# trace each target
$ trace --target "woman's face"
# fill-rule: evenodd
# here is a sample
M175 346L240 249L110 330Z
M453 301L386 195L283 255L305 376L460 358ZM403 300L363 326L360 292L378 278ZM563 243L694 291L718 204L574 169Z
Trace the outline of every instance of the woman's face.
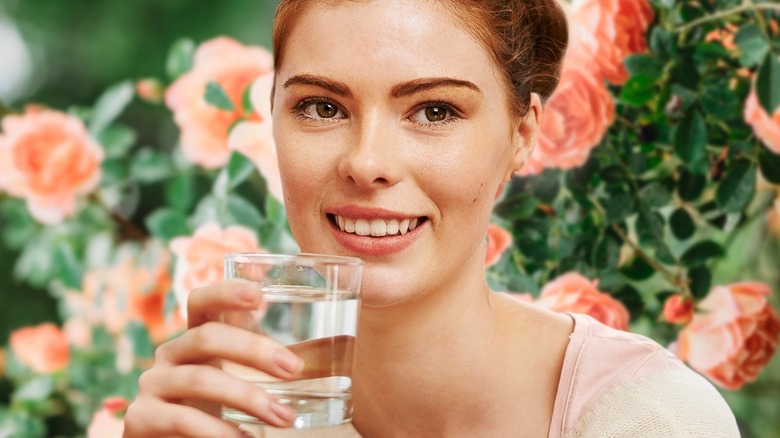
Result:
M524 122L509 113L508 96L487 50L438 2L411 0L379 0L367 2L344 2L331 6L315 3L299 18L286 42L282 65L277 72L273 123L288 217L294 236L303 251L354 256L364 259L364 305L374 307L406 302L483 271L485 234L497 189L521 163L526 143L532 140L536 118Z

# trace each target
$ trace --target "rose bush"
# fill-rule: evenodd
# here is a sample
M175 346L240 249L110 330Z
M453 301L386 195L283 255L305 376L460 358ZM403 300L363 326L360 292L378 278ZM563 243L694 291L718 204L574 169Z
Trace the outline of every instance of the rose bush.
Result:
M564 5L570 13L571 42L558 89L546 102L535 149L521 173L498 194L493 223L487 231L486 270L491 288L557 311L586 313L613 327L645 334L665 345L675 341L682 359L723 388L747 437L773 430L780 405L765 397L777 377L777 267L780 260L780 158L777 136L780 105L780 33L776 27L780 7L770 2L754 2L750 9L728 7L735 2L681 2L634 0L579 0ZM270 52L219 36L198 45L189 40L176 41L164 63L167 77L142 76L109 86L91 106L79 101L63 111L21 104L16 108L0 107L0 257L10 252L14 281L0 292L18 300L29 288L41 292L57 310L43 330L33 322L11 326L14 336L0 353L0 404L0 430L15 436L120 436L124 403L136 396L138 375L151 364L155 346L184 329L183 310L191 290L222 279L222 256L229 251L297 252L286 218L271 128L270 96L273 78ZM170 122L170 129L135 125L140 113Z

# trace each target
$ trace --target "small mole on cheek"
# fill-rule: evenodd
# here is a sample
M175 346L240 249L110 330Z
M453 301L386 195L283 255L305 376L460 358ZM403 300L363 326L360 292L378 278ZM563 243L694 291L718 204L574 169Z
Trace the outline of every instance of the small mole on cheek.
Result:
M472 203L476 203L478 198L476 196L474 199L473 197Z
M480 188L483 188L484 186L484 182L480 183Z

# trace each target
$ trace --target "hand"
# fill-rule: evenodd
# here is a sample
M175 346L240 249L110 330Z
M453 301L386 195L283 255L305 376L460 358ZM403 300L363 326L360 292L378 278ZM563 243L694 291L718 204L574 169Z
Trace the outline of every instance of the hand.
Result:
M290 426L295 414L293 409L280 403L257 386L235 377L220 368L221 360L227 360L285 380L299 378L303 367L303 361L286 348L270 338L219 322L222 312L259 309L265 306L260 287L250 281L230 280L193 291L188 299L188 316L189 330L177 338L159 346L156 351L154 365L139 378L139 395L129 407L125 419L124 438L176 436L193 437L240 437L245 436L235 425L219 418L219 406L223 404L250 414L273 426Z

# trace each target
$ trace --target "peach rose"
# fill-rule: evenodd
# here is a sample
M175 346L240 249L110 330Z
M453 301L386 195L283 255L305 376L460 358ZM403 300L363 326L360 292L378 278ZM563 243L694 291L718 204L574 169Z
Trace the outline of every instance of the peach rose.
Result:
M654 11L649 3L645 0L573 0L571 10L571 20L576 22L588 31L594 38L596 42L596 50L590 60L594 65L599 77L619 85L624 83L628 78L628 74L623 64L623 60L629 55L645 52L647 48L646 37L647 30L654 17Z
M780 154L780 108L775 109L774 113L770 116L759 103L756 91L753 89L746 100L744 114L745 121L753 128L754 132L767 148L776 154Z
M186 316L187 298L193 289L221 281L224 275L224 256L231 252L240 252L261 251L255 233L249 229L239 226L229 226L223 229L217 223L206 223L198 228L192 237L178 237L171 241L170 246L177 259L174 271L174 290L183 316Z
M2 132L0 136L0 187L12 195L26 200L29 211L36 220L49 224L58 223L75 212L77 197L92 192L100 181L103 152L100 146L91 138L82 122L77 118L58 111L29 106L23 115L8 115L2 121Z
M497 225L489 224L487 230L487 248L485 262L485 266L488 267L493 265L499 261L502 255L513 244L513 238L511 233L505 229Z
M166 104L174 113L174 118L181 131L180 143L185 156L192 161L206 168L217 168L226 164L231 153L227 143L228 131L233 124L245 116L243 108L243 95L246 88L258 77L272 70L272 56L268 51L260 47L247 47L227 37L218 37L201 44L195 52L193 68L174 82L167 91L165 97ZM213 107L204 100L206 86L209 81L216 81L223 89L235 108L232 112Z
M520 173L522 175L538 174L545 168L573 169L586 163L592 149L599 144L614 119L614 101L604 84L585 69L580 68L575 58L567 57L558 87L546 103L540 122L537 144Z
M272 134L271 111L270 100L274 77L273 71L259 77L252 85L250 91L250 98L256 113L255 120L241 122L232 129L228 141L230 148L243 154L253 162L265 179L269 192L280 202L284 203L281 180L275 145Z
M663 307L663 315L665 320L673 324L687 324L693 316L693 303L690 299L680 295L673 295L666 300Z
M607 294L597 290L597 280L591 281L579 274L572 272L560 276L545 285L536 304L544 308L559 312L569 312L586 314L591 316L607 326L622 330L628 330L629 313L622 303Z
M93 416L87 430L87 438L120 438L123 436L124 428L124 422L108 409L104 407L104 408L96 412Z
M35 372L44 374L56 372L65 369L69 362L69 353L67 340L64 334L58 327L51 323L44 323L37 326L18 328L11 333L9 342L12 350L20 363L29 367Z
M145 78L137 81L135 85L136 93L140 98L150 103L156 104L161 102L163 98L165 90L164 86L159 80L152 78Z
M153 342L158 344L186 328L178 312L166 316L165 302L172 285L172 280L169 272L171 265L171 253L157 242L153 241L140 248L130 243L119 248L117 259L111 266L86 273L82 280L83 292L71 292L65 297L71 316L66 324L67 332L72 342L82 343L84 334L80 322L85 320L88 324L105 326L106 330L115 335L121 334L129 321L140 321L147 329Z
M743 282L724 286L716 286L699 305L699 311L694 315L690 324L678 334L679 357L687 362L694 369L706 376L715 383L730 390L736 390L746 383L756 380L760 373L770 360L777 349L780 332L780 321L776 312L768 303L767 298L771 293L770 286L760 282Z
M721 44L726 49L730 51L736 49L737 47L734 41L735 35L739 29L734 25L728 22L725 27L712 30L705 37L705 42L716 42Z

